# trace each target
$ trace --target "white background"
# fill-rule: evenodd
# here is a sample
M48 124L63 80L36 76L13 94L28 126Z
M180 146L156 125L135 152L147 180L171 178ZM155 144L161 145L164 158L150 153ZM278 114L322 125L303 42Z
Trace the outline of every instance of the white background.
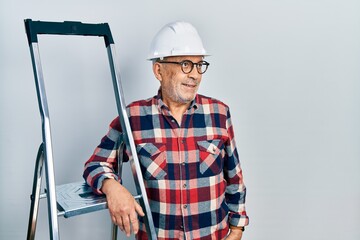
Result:
M24 18L47 21L79 21L93 23L109 22L116 45L126 102L154 96L159 86L152 74L150 62L145 60L151 39L164 24L176 20L187 20L197 28L207 49L213 56L206 58L211 64L199 92L222 100L230 106L246 184L248 189L247 206L250 222L243 239L256 240L308 240L360 239L360 131L359 127L360 117L360 2L356 0L311 0L196 1L145 0L131 1L37 1L1 0L0 5L0 172L0 239L20 240L26 238L34 166L37 149L41 141L41 121L38 108L30 55L23 23ZM116 113L104 42L96 37L83 38L79 37L41 36L39 42L49 102L53 133L56 179L58 184L81 180L83 165L107 130L108 125ZM106 210L68 219L59 218L61 239L110 239L110 219ZM46 200L41 200L37 239L48 239Z

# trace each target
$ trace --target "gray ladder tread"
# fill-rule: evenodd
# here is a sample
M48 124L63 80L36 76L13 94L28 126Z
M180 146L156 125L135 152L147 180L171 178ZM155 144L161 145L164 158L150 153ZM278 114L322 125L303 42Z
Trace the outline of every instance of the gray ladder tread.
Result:
M66 218L95 211L102 210L107 208L107 203L105 195L97 195L93 193L91 188L84 182L73 182L75 183L70 183L56 186L56 194L58 209L59 212L64 212L64 217Z
M70 183L56 186L56 193L58 213L61 213L65 218L72 217L78 215L92 212L102 210L107 208L107 203L105 195L98 195L94 194L90 186L89 186L84 182L73 182L75 183ZM134 199L140 199L142 195L134 195Z

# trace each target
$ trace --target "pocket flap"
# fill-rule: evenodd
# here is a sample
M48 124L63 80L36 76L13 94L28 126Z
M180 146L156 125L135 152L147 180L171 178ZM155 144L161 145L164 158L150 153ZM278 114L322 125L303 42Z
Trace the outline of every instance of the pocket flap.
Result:
M140 161L144 171L144 177L147 179L155 178L156 179L161 179L165 177L167 175L166 170L166 148L165 144L161 143L141 143L136 146L139 158Z
M220 151L219 145L221 141L220 139L214 139L216 140L211 140L197 141L197 145L198 143L199 150L208 152L209 153L217 155L221 152Z
M149 157L154 156L155 156L160 153L164 151L165 151L165 145L162 143L141 143L136 146L138 154Z

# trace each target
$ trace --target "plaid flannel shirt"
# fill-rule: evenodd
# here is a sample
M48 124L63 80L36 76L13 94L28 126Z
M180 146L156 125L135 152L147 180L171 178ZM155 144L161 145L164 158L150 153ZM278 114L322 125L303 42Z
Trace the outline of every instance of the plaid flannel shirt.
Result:
M187 239L196 240L224 239L228 233L229 225L236 226L244 226L248 224L248 218L245 211L245 201L246 189L243 182L243 178L235 142L233 127L228 106L218 100L197 94L182 118L182 122L178 123L172 116L169 108L162 102L160 90L158 94L152 98L131 103L127 108L130 122L134 138L156 230L159 240ZM101 194L102 181L107 178L118 179L115 173L117 159L116 142L121 131L119 120L117 117L110 125L110 129L85 165L84 178L97 194ZM147 239L144 225L140 219L141 227L136 239Z

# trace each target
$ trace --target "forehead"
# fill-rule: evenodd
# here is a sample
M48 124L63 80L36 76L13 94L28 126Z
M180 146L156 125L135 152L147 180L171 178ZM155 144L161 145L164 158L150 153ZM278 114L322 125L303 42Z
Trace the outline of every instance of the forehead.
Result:
M163 60L170 61L175 61L179 62L185 60L189 60L193 62L198 62L203 60L205 58L202 56L170 56L172 57L167 57Z

